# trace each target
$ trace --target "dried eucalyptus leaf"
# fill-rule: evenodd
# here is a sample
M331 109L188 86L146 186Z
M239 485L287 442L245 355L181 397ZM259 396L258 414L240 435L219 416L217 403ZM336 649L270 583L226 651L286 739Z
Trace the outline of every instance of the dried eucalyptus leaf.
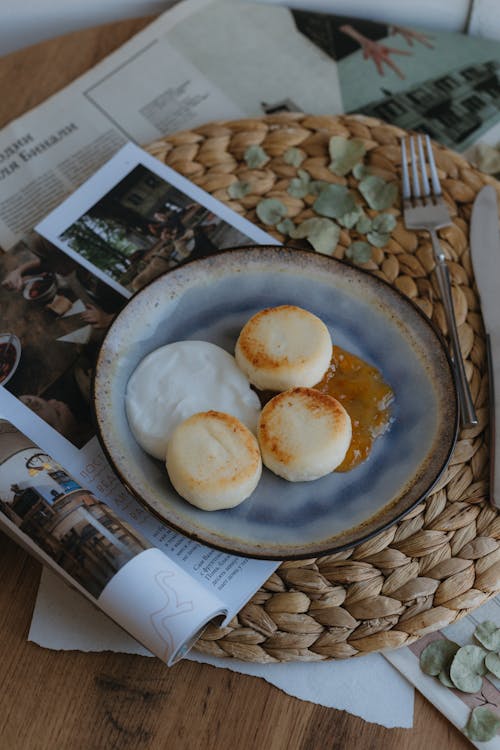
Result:
M494 738L497 734L500 724L500 717L485 706L478 706L472 711L464 731L467 737L473 741L480 742L485 742Z
M349 212L338 218L339 223L343 226L349 229L353 227L356 224L363 214L362 208L360 206L356 206L356 207L353 211Z
M344 186L335 184L326 184L321 190L313 205L313 209L319 214L330 218L338 218L356 209L356 205L353 194Z
M291 232L295 229L295 223L288 217L276 225L276 229L283 234L291 236Z
M458 644L452 641L445 639L440 639L432 642L423 650L420 656L420 666L423 672L432 676L438 676L443 671L447 669L453 657L460 648Z
M353 167L352 173L357 180L360 180L367 176L370 172L368 167L364 164L360 162Z
M496 677L500 679L500 656L498 653L490 652L485 656L485 665L488 671Z
M316 252L328 255L332 255L338 243L340 232L340 228L332 221L326 218L311 218L305 220L290 233L290 237L300 239L306 238L310 243Z
M373 246L381 248L386 246L389 242L390 236L389 234L370 231L372 232L367 233L367 239Z
M282 202L275 198L267 198L269 199L264 199L259 202L256 207L256 212L258 217L264 224L271 225L277 225L287 214L287 207Z
M474 693L480 690L482 685L482 678L486 672L485 659L486 651L478 646L472 645L467 645L459 649L456 653L452 661L450 668L450 677L456 688L464 692Z
M372 255L372 251L370 246L368 243L361 241L357 241L352 243L346 250L346 257L347 257L354 262L362 264L367 262L371 259Z
M305 154L296 147L289 147L285 152L283 156L284 162L289 165L296 167L300 166L300 165L305 158Z
M347 139L342 136L331 136L329 143L329 152L332 160L329 166L330 170L337 175L343 176L349 173L352 169L364 156L366 151L365 146L362 140L358 138Z
M304 170L298 170L298 177L292 179L288 188L287 192L294 197L301 198L305 197L309 193L310 185L310 175Z
M389 183L376 175L368 175L362 179L358 186L359 190L369 205L371 209L382 211L391 207L397 197L398 189L394 182Z
M244 155L244 159L248 167L252 169L258 168L262 166L268 162L270 158L266 153L262 147L254 144L248 147L245 151Z
M366 234L371 231L372 227L372 221L369 217L364 214L362 214L356 225L356 230L361 234Z
M392 214L386 213L381 213L376 216L372 221L372 227L374 231L385 234L391 232L395 227L397 222L395 218Z
M249 193L250 189L250 184L247 182L235 181L229 186L227 191L229 196L234 199L240 199Z
M449 671L448 669L444 669L439 673L438 678L442 684L446 687L453 688L455 687L454 683L451 680L449 676Z
M318 196L324 188L330 184L325 181L319 180L312 180L309 185L309 193L314 196Z
M500 651L500 629L497 624L492 621L484 621L477 626L474 632L474 637L487 649L491 651Z

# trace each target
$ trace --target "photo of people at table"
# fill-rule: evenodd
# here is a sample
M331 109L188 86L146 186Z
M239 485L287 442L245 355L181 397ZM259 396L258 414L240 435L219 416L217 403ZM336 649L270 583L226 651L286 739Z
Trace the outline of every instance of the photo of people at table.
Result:
M92 373L99 345L108 327L125 302L125 298L46 240L32 232L7 252L0 251L0 384L57 431L78 447L82 447L94 434L90 410L90 392Z
M136 292L154 278L184 262L205 256L222 249L249 243L248 237L143 165L138 165L95 204L67 228L60 236L61 241L130 292Z

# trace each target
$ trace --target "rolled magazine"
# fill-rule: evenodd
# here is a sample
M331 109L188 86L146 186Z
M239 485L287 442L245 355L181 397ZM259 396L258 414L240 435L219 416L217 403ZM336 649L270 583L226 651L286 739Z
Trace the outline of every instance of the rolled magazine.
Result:
M140 534L123 521L105 504L84 488L52 458L8 421L0 419L0 528L30 553L65 579L149 650L170 666L183 657L195 642L209 621L227 614L227 609L219 599L182 569L161 550L153 546Z

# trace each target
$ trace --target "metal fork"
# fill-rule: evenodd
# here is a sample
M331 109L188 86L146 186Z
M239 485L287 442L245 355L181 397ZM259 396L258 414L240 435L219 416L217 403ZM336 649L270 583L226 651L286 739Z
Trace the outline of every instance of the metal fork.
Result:
M437 230L452 224L449 212L443 197L432 149L430 138L426 134L425 141L428 165L426 161L422 136L416 136L417 148L414 137L409 137L409 143L411 170L411 184L409 174L405 138L401 142L402 164L402 179L404 218L406 228L414 230L425 230L429 232L436 262L435 272L445 313L450 341L460 408L461 426L466 428L477 424L477 418L468 384L461 352L451 292L451 283L445 255L438 239Z

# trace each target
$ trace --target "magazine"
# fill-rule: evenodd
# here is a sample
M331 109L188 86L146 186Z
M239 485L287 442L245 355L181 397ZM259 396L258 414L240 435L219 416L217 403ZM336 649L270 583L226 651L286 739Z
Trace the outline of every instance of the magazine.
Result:
M0 527L59 573L151 651L170 664L185 654L207 622L218 616L228 622L277 567L278 563L241 558L205 547L165 527L131 497L110 469L95 434L91 413L90 383L98 347L113 319L132 293L162 272L201 255L252 242L277 244L275 240L136 146L129 143L29 235L0 257L0 301L4 333L0 338L5 364L0 379Z
M87 73L39 106L12 122L0 132L0 246L6 251L128 141L141 145L149 143L169 132L191 128L214 120L233 119L285 110L325 113L341 113L342 106L335 62L298 30L288 9L239 0L182 0Z

